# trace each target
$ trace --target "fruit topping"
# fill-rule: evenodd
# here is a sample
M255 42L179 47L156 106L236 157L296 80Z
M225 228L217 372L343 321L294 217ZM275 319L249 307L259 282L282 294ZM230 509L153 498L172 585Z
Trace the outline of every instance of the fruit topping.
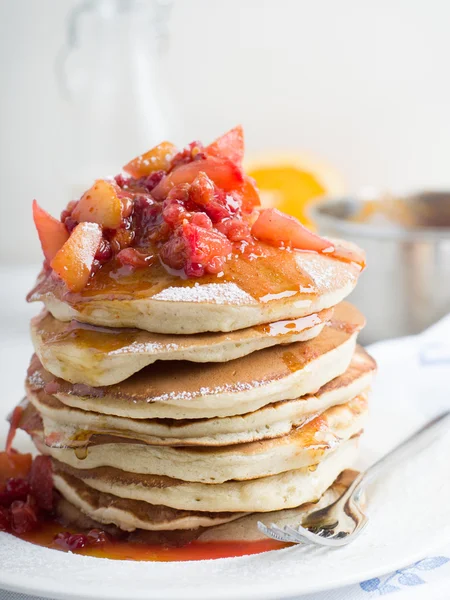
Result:
M30 454L20 454L12 448L8 452L0 452L0 532L8 532L21 536L40 528L47 522L53 526L57 522L54 518L54 497L51 458L39 455L32 461ZM54 546L67 551L74 551L86 547L94 547L101 546L110 540L107 534L99 529L93 529L84 533L73 533L64 531L56 535L53 541Z
M13 501L20 500L25 500L30 492L30 486L27 480L21 478L14 477L7 479L3 491L0 491L0 506L10 506Z
M251 230L253 236L260 240L275 246L283 246L308 251L320 252L340 259L347 262L354 262L358 264L363 268L365 265L365 259L363 253L359 251L352 250L332 242L315 234L305 227L294 217L289 216L274 208L261 211Z
M212 157L187 163L175 168L165 177L161 181L152 191L152 196L158 200L163 200L174 186L183 183L192 183L199 173L203 172L219 187L224 191L231 191L243 183L244 179L242 171L235 163L225 158L216 158Z
M210 156L224 157L227 158L236 164L240 165L242 162L244 154L244 135L242 127L239 125L229 131L218 138L211 144L205 148L205 153Z
M63 550L72 552L87 547L91 547L103 544L109 539L106 533L97 529L92 529L86 534L79 533L77 534L72 534L66 531L58 534L54 537L53 545Z
M117 258L119 262L123 265L127 265L136 268L140 268L148 266L152 263L154 258L153 255L142 252L134 248L125 248L118 253Z
M86 285L90 276L93 263L102 238L102 231L99 225L95 223L82 222L78 224L66 242L58 252L51 262L51 267L67 285L68 289L74 292L81 291Z
M20 535L35 529L40 519L51 512L53 508L53 485L51 463L50 458L42 456L37 456L32 463L31 455L22 455L13 450L0 453L0 531L9 531Z
M106 228L113 229L117 229L121 223L124 208L122 200L117 196L120 189L116 184L103 180L97 180L93 186L83 195L71 213L71 218L77 222L89 222L96 223Z
M242 206L242 211L245 212L250 213L261 204L259 194L255 183L253 179L245 175L244 177L244 181L241 186L239 186L231 192L232 194Z
M33 215L33 219L36 227L43 252L46 260L50 263L60 249L69 238L69 233L63 223L54 218L38 205L35 199L32 205Z
M221 273L227 260L244 254L250 261L263 256L269 245L324 253L341 260L364 265L364 258L358 250L333 243L309 231L297 220L274 209L260 210L259 194L254 180L243 173L244 140L242 127L238 125L207 146L196 140L178 152L170 142L164 142L132 160L124 168L125 174L119 174L112 180L99 179L79 200L70 202L57 221L33 202L33 215L46 259L44 265L63 281L70 292L81 292L95 273L111 260L114 269L147 269L160 262L171 274L192 278Z
M161 261L168 267L176 271L184 270L188 277L199 277L207 273L215 274L221 271L228 255L232 252L232 246L229 240L220 232L204 228L194 224L186 222L176 229L176 233L160 249Z
M14 533L21 534L27 533L35 529L38 523L38 509L33 496L29 495L26 501L18 500L15 501L10 505L9 510L11 529Z
M137 157L124 166L123 170L128 173L134 178L138 179L143 177L147 177L156 171L168 171L171 165L171 161L177 151L176 147L169 142L163 142L158 145L147 152Z
M87 536L83 534L72 534L66 531L67 532L62 532L56 535L53 541L53 545L70 552L86 547L88 544Z

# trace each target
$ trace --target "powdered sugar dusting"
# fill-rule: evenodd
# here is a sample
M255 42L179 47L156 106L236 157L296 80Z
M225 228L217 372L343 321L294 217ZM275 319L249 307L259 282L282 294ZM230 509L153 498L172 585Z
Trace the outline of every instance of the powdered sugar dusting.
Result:
M158 300L174 302L193 302L215 304L228 304L232 305L257 304L255 299L235 284L230 282L225 282L221 283L197 284L191 287L170 287L161 291L152 298Z
M187 400L187 401L217 394L232 393L237 393L251 390L271 383L270 379L265 380L255 380L247 382L238 382L231 384L226 384L215 386L214 388L202 387L194 392L184 391L164 393L158 396L153 396L147 400L148 403Z
M132 344L123 347L109 352L109 355L134 354L155 354L161 352L173 352L179 350L179 345L175 343L142 342L133 342Z

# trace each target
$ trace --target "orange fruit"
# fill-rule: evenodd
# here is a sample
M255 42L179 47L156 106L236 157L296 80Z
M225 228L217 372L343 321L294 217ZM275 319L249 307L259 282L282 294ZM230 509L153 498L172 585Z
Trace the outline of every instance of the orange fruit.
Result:
M307 215L307 209L311 202L323 196L341 194L345 188L342 177L331 167L306 155L291 153L292 154L255 155L250 157L245 166L246 172L255 179L260 192L261 202L264 208L274 207L288 214L295 216L307 227L314 227Z

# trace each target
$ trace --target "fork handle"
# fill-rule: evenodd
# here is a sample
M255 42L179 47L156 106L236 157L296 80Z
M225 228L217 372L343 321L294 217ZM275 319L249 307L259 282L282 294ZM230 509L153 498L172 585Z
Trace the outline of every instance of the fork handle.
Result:
M364 486L374 479L385 469L391 467L406 458L411 456L411 450L415 453L424 449L437 439L444 430L448 430L450 422L450 410L441 414L429 422L406 439L385 455L378 460L365 471L358 476L348 490L348 496L354 493L357 500Z

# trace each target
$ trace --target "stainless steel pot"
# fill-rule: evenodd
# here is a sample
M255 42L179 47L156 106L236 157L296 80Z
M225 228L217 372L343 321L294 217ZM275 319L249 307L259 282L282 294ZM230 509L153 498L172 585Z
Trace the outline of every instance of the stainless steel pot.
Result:
M368 199L362 197L346 197L325 199L311 207L310 215L322 235L350 240L366 251L368 265L350 299L367 316L367 325L361 335L361 341L366 344L382 339L418 333L450 311L450 192L429 192L400 197L408 214L407 227L388 220L384 223L354 220L358 215L362 214ZM381 195L375 202L385 201ZM373 196L370 200L373 207Z

